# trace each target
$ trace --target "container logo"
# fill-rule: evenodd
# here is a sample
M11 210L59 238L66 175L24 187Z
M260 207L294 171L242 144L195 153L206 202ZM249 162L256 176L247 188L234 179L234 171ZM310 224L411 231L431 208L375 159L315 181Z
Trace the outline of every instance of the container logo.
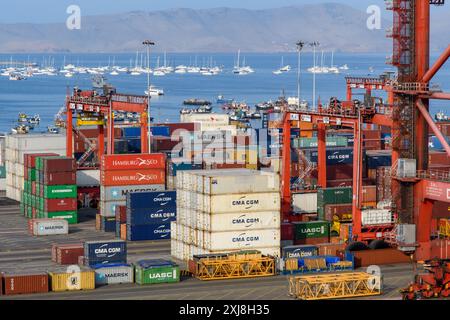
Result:
M170 234L170 227L168 230L165 225L162 225L160 226L154 230L154 234L159 234L161 239L169 236Z
M306 228L302 228L301 231L303 233L317 233L324 234L325 232L325 227L323 226L319 227L309 228L308 227Z
M246 236L246 233L242 233L237 236L238 237L233 237L232 240L232 242L253 242L258 241L260 240L259 236Z
M136 159L138 162L138 166L145 166L154 165L158 163L159 162L155 159L146 159L138 158Z
M253 226L253 224L258 223L260 223L260 218L247 218L246 219L247 215L242 215L238 217L233 219L232 220L232 224L246 224L245 228L246 227L248 228Z
M171 201L172 201L172 197L168 196L167 197L165 193L159 193L153 200L153 202L159 202L161 206L165 206L166 205Z
M241 206L245 208L245 209L249 209L253 207L254 206L259 204L259 200L255 199L246 199L246 196L243 196L237 200L233 200L232 203L233 206Z
M169 213L163 212L162 208L161 210L159 210L155 213L151 213L150 216L150 218L157 219L164 219L161 221L166 221L172 218L176 217L176 213L172 212Z
M152 279L171 279L169 278L175 279L177 278L177 274L175 269L171 272L153 273L149 274L149 278Z
M138 179L136 180L141 181L151 181L157 179L157 175L146 175L139 173L137 173L137 177Z
M113 257L116 255L121 253L122 252L122 248L120 247L114 247L108 248L109 244L103 244L98 248L94 250L94 253L97 255L105 255L109 258Z

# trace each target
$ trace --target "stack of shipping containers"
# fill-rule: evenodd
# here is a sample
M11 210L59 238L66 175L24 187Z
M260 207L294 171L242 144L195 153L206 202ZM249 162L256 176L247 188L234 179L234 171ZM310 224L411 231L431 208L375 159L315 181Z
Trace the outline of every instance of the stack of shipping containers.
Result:
M18 201L21 201L21 197L24 184L24 154L41 153L45 150L45 152L58 154L59 155L66 155L66 139L65 135L47 134L28 134L26 135L7 135L5 141L5 157L6 179L6 196L11 199Z
M121 206L126 206L126 196L129 192L138 191L160 191L165 190L165 155L160 153L148 154L104 155L101 160L100 169L100 212L97 216L97 229L113 232L116 230L116 207Z
M225 169L221 170L185 171L179 173L177 181L177 220L171 224L171 248L173 257L183 260L192 259L193 255L223 252L230 252L245 249L258 250L265 254L279 256L280 250L280 209L279 176L274 173L241 169Z

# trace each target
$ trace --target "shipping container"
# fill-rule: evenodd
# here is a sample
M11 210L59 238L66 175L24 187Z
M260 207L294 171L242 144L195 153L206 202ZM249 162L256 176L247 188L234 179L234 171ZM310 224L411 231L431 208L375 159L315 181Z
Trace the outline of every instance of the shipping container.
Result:
M366 151L366 158L367 168L370 169L375 169L378 167L382 167L391 166L391 154L392 152L388 150L378 150L374 151Z
M48 274L50 281L51 290L55 292L67 291L82 290L91 290L95 289L95 274L93 270L91 270L76 268L79 270L65 270L50 272Z
M126 223L127 217L126 206L116 206L115 213L115 218L116 222L122 223Z
M75 198L50 199L42 199L41 197L42 201L39 205L39 209L43 211L49 212L68 211L73 211L77 210L77 199Z
M307 245L298 245L296 246L290 246L282 248L282 256L284 259L293 258L302 258L306 257L317 256L318 254L318 250L317 246Z
M361 215L361 221L362 225L381 225L392 224L393 222L393 216L392 212L388 209L368 209L366 210L362 210Z
M84 252L84 248L83 244L79 243L81 244L69 245L58 245L51 249L55 251L55 262L62 265L74 265L78 263L79 256L83 256ZM53 251L52 254L53 256Z
M353 194L352 187L338 187L336 188L332 188L318 189L317 196L317 210L319 219L324 219L325 211L324 213L325 205L330 204L347 204L352 203Z
M316 245L324 243L328 243L330 241L330 237L322 237L318 238L311 238L295 239L294 241L294 245Z
M136 210L137 209L144 209L148 208L153 209L156 211L161 210L172 210L172 211L176 209L176 191L169 191L161 192L132 192L127 194L127 198L126 200L128 209Z
M272 211L276 211L280 209L280 196L279 192L274 192L270 193L247 193L239 194L221 195L207 196L199 195L199 203L197 203L197 210L209 213L222 213L243 212Z
M303 138L298 138L293 140L293 147L296 148L317 148L318 146L318 141L317 137L308 138L302 137ZM347 147L348 145L348 140L346 136L327 136L326 139L326 146L329 147Z
M101 216L106 217L114 217L115 215L115 211L118 206L122 206L126 205L126 201L107 201L109 202L100 201L99 206Z
M49 291L48 275L46 273L28 274L11 274L7 273L3 275L3 279L0 278L1 282L3 282L3 290L5 295L27 294L40 293L45 293Z
M176 220L176 215L177 211L176 207L164 207L159 209L157 208L145 208L131 209L127 209L126 214L126 223L133 225L138 225L161 224L168 223L172 221Z
M318 249L318 255L324 256L328 255L329 256L337 256L339 251L345 250L347 244L343 242L339 242L341 243L325 243L317 244L316 246Z
M66 220L69 224L77 224L78 222L78 216L77 211L62 211L58 212L42 212L42 214L43 218L56 219L62 219Z
M92 265L106 261L111 262L126 263L127 259L127 245L125 241L119 240L112 240L108 241L86 241L84 245L84 256L88 259L90 264Z
M78 182L76 182L76 178L77 176L75 172L43 172L42 177L42 183L46 185L74 185Z
M31 221L32 227L32 234L35 236L60 235L69 233L69 226L67 221L63 219L35 219Z
M100 188L100 196L103 201L126 201L126 195L131 192L146 192L161 191L165 190L165 184L152 184L150 185L146 185L124 186L114 186L110 187L102 186Z
M293 193L292 196L292 204L293 212L298 213L312 213L317 212L317 192L310 192L308 193Z
M101 219L102 219L101 226L101 230L105 232L115 232L116 226L116 220L115 216L109 217L102 216Z
M179 266L169 261L160 259L162 260L144 260L138 261L135 265L135 277L136 283L142 285L146 284L169 283L174 283L180 281L180 271Z
M36 169L47 173L66 172L71 172L75 173L77 167L75 159L66 157L58 156L48 156L44 157L38 157L36 161Z
M97 286L102 285L119 284L130 283L134 283L134 266L127 264L108 264L104 265L93 266L95 274L95 282Z
M100 170L77 170L76 173L76 183L78 187L96 187L100 186Z
M146 170L165 169L165 155L162 153L154 153L152 154L142 154L132 155L128 154L118 155L106 155L102 156L100 169L101 171L118 170L140 170Z
M352 204L328 204L324 206L324 210L325 214L324 216L326 221L351 221L352 219Z
M410 257L402 252L394 248L386 248L388 249L365 250L357 251L353 251L355 268L363 267L367 267L373 265L399 264L400 263L411 263Z
M199 230L203 230L213 232L248 230L275 229L280 228L280 215L279 211L260 212L240 213L232 213L208 214L194 211L197 220L196 226Z
M170 222L166 222L168 223L158 224L136 225L131 225L127 224L127 240L132 241L155 240L166 240L170 239Z
M57 199L72 198L76 198L77 196L77 186L75 185L60 185L50 186L44 185L43 188L43 197L47 199Z
M294 224L289 222L282 222L280 226L281 234L281 241L292 241L294 238Z
M101 185L106 186L117 186L138 185L158 184L157 185L165 184L165 170L159 169L132 169L128 170L119 170L101 171Z
M325 221L313 221L309 222L294 222L295 228L295 240L301 239L310 238L318 238L329 237L330 227L329 222Z

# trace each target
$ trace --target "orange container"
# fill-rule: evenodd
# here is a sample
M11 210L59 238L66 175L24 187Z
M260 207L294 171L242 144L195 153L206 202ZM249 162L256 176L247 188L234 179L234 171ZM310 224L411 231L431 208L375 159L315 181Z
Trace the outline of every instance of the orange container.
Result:
M165 169L160 169L140 170L134 169L136 170L121 170L101 171L101 186L119 186L138 185L161 184L165 184Z
M125 224L121 224L120 227L120 238L123 240L127 240L127 225Z
M104 171L119 170L134 170L165 169L165 155L161 153L155 153L151 154L132 154L110 155L103 155L101 161L100 170Z
M96 218L95 229L99 231L101 230L101 216L100 214L96 214Z
M373 185L374 186L363 186L362 191L362 201L363 203L376 202L377 200L377 186Z

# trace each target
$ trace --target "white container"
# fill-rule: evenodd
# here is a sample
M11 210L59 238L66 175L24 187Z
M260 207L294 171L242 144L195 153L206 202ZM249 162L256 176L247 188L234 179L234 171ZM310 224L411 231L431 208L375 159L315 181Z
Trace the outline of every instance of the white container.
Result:
M215 214L219 213L246 212L271 211L280 211L280 194L276 192L270 193L250 193L242 194L220 195L208 196L204 195L200 195L200 201L198 201L196 210Z
M254 230L242 231L220 232L202 232L203 240L199 245L205 249L213 251L240 249L247 249L252 250L257 248L272 247L279 246L280 242L280 229L274 229L272 230Z
M0 179L0 191L5 191L6 189L6 179Z
M162 185L144 185L122 186L113 186L109 187L101 186L100 189L100 197L102 201L126 201L126 195L130 192L144 192L161 191L165 191L165 185L161 184Z
M66 149L66 136L62 134L28 134L26 135L10 135L6 147L18 150L41 150L56 149Z
M201 123L207 123L213 125L228 125L229 123L229 115L225 114L181 114L180 118L181 122L186 123L194 122Z
M96 187L100 185L100 170L78 170L77 173L77 186L84 187Z
M315 192L313 193L296 193L292 194L292 203L293 211L296 213L313 213L317 212L317 193Z
M393 222L393 217L391 212L387 209L370 209L368 210L362 210L361 215L362 220L362 225L377 225L392 224Z
M114 217L115 215L115 210L117 206L124 206L126 205L126 201L100 201L99 204L100 212L101 216L106 217Z
M193 223L198 229L208 231L214 232L231 231L250 230L273 229L280 229L280 211L272 211L270 212L260 212L242 213L220 214L207 214L199 212L197 213L198 219L197 223Z
M121 284L126 283L134 283L134 268L131 266L113 266L111 267L103 267L94 269L95 273L95 284L98 285Z
M63 219L35 219L33 222L33 235L37 236L58 235L69 234L69 225L67 221Z
M278 174L253 170L237 169L230 169L228 170L213 170L206 173L203 178L203 186L198 186L198 189L203 189L202 191L197 190L205 194L217 195L220 194L245 193L268 192L279 192L280 179Z

